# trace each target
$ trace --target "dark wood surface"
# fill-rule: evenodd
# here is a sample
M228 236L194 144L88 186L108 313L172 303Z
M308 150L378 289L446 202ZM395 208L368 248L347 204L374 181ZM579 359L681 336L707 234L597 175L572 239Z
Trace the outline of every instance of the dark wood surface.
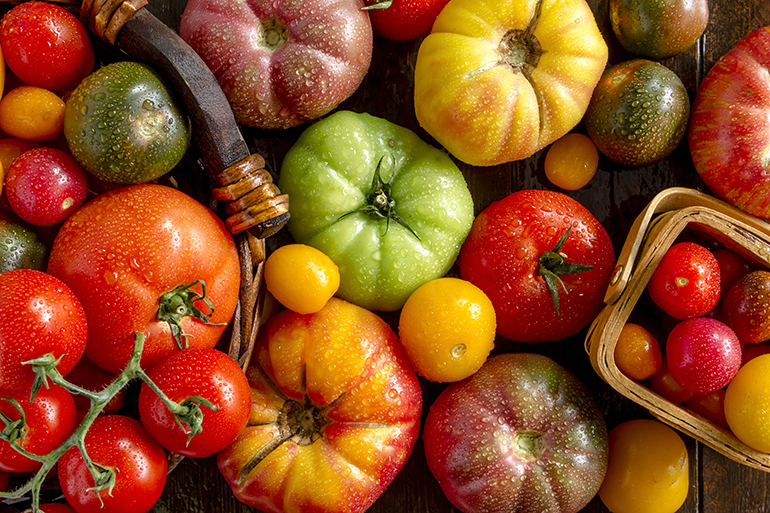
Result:
M610 234L618 252L633 220L654 194L668 187L677 185L702 188L691 162L687 148L684 142L669 158L660 163L642 168L624 168L602 157L596 176L587 187L569 194L583 203L603 224ZM768 496L768 474L742 466L683 435L690 454L690 493L680 512L693 513L761 512L770 511ZM419 41L397 42L375 37L372 66L359 90L339 107L383 117L414 130L426 140L435 143L417 124L412 103L413 72ZM676 57L662 61L681 77L692 99L699 83L713 64L739 40L753 30L770 24L770 0L711 0L710 19L704 35L694 47ZM185 459L171 474L162 497L152 511L177 513L190 512L233 513L257 511L238 502L219 473L213 457L201 460ZM588 385L604 412L610 428L627 419L647 417L647 412L617 394L593 372L583 346L584 331L570 339L555 343L531 345L518 345L499 339L495 351L535 351L550 356L574 372ZM418 441L407 464L386 492L369 510L373 513L429 513L457 511L444 496L425 464L422 444ZM473 195L477 212L511 192L526 188L553 189L542 171L545 152L541 151L527 160L478 170L460 163ZM251 149L265 156L267 169L275 173L279 170L282 157L305 127L276 132L242 129L244 137ZM609 24L609 0L588 0L610 48L610 64L630 58L616 43ZM150 0L149 10L172 29L177 30L186 0ZM425 411L444 386L422 380L425 402ZM606 512L605 508L597 496L583 511ZM393 324L395 313L385 318Z

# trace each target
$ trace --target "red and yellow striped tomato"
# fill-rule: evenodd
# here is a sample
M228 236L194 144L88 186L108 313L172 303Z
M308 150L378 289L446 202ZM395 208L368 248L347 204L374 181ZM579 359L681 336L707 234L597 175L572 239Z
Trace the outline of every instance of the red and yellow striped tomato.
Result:
M415 68L415 112L420 125L451 153L465 163L478 166L489 166L526 158L566 134L581 120L608 59L608 49L586 0L513 0L505 3L494 0L451 0L438 16L432 31L421 44Z

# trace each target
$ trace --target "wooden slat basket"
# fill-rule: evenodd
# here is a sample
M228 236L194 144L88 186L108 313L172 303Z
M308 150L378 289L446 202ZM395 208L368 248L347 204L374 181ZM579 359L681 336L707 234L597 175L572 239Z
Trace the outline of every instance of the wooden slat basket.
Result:
M659 193L636 219L621 251L616 269L605 297L606 306L592 324L586 336L585 345L593 367L600 377L621 394L648 410L654 417L732 459L748 466L770 472L770 454L759 452L739 441L731 432L720 427L680 405L671 403L646 386L625 376L615 364L614 352L621 331L640 299L652 275L665 253L685 230L694 230L728 248L735 250L761 268L770 269L770 225L706 194L687 188L670 188Z

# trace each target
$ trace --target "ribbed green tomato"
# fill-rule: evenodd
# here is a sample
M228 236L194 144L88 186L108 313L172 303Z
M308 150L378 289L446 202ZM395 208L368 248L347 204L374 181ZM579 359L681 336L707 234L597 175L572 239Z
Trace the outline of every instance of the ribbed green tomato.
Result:
M473 222L474 204L463 175L447 154L423 141L412 131L371 115L340 111L307 128L283 160L278 187L291 198L291 215L287 228L297 242L315 247L330 257L339 268L341 281L337 296L370 310L389 311L399 309L414 290L424 283L442 276L450 269Z
M86 170L105 181L123 184L145 183L162 176L176 166L186 152L191 137L187 119L157 73L149 67L140 63L126 61L113 63L99 69L84 79L67 100L63 132L73 156Z

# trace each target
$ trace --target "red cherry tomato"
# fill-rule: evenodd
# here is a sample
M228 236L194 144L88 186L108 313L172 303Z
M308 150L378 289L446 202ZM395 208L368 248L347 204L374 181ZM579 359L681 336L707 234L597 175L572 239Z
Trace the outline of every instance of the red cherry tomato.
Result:
M65 376L74 366L84 352L87 336L87 324L85 312L74 293L60 280L44 272L27 269L18 269L0 273L0 389L30 389L35 378L32 367L22 363L51 353L55 359L62 358L56 368Z
M196 396L207 400L216 410L203 405L199 407L203 417L201 431L190 438L189 429L184 429L160 398L146 383L142 385L139 400L139 412L142 423L154 438L169 451L186 456L199 458L211 455L223 449L232 442L245 426L249 418L251 407L251 390L245 373L231 357L217 349L205 348L189 348L172 354L152 369L149 378L172 400L179 403Z
M93 462L115 473L114 487L94 490L94 481L77 447L70 448L58 461L59 482L67 502L79 513L145 513L157 502L165 485L167 470L167 459L163 448L152 438L138 420L119 415L107 415L96 418L85 436L86 451Z
M15 6L4 15L0 24L0 45L5 61L12 72L24 83L54 91L68 91L74 89L81 80L92 71L95 62L93 49L85 27L75 16L63 8L54 4L32 0Z
M438 15L449 0L365 0L371 21L373 33L391 40L403 41L417 39L428 34L431 30Z
M720 294L720 298L724 300L724 295L735 280L755 269L753 265L748 259L731 249L725 248L714 250L713 254L719 263L721 280Z
M685 389L675 381L671 373L665 358L664 357L660 370L649 379L650 388L665 399L673 403L678 404L684 403L694 395L694 392Z
M71 156L59 149L47 147L41 147L26 151L16 158L8 171L6 179L6 193L12 209L23 219L32 224L39 226L49 226L63 221L83 204L87 191L87 179L84 171Z

